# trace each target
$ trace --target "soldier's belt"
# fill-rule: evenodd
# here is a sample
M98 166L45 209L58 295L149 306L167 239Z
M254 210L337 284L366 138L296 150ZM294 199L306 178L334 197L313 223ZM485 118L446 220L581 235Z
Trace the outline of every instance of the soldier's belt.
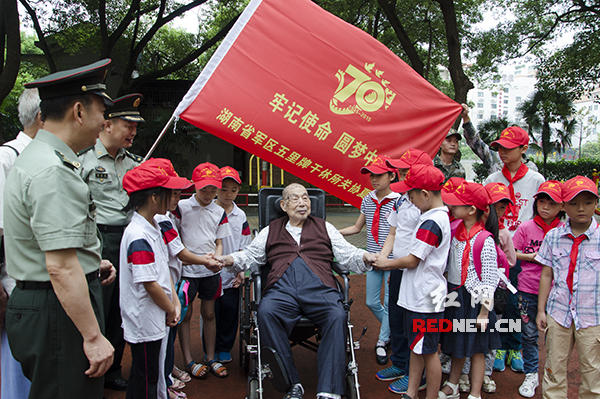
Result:
M16 281L16 285L19 289L24 290L39 290L52 289L52 285L50 281L45 281L41 282L37 281ZM99 274L99 270L96 270L85 275L86 279L88 283L93 281L98 278Z

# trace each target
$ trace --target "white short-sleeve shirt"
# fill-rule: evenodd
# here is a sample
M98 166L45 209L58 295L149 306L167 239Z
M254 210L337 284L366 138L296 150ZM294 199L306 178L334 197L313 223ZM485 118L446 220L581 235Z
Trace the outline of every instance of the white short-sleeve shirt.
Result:
M391 226L396 228L394 245L393 248L393 258L396 259L406 256L410 253L410 246L414 232L417 227L421 213L419 209L413 204L410 201L407 194L403 194L394 204L393 210L388 217L388 221Z
M172 216L169 211L168 215L163 215L157 214L154 218L160 229L164 241L167 246L169 257L168 263L171 277L173 284L177 283L181 277L182 271L182 263L177 256L182 251L185 249L181 241L179 234L171 217Z
M227 216L231 232L232 234L222 239L223 247L223 255L227 255L245 249L252 241L250 228L244 211L242 210L234 203L232 211ZM222 285L223 289L233 288L233 282L236 276L237 275L227 268L221 271Z
M162 339L167 333L166 318L166 312L154 302L144 287L143 282L157 282L171 299L171 279L168 264L168 250L165 244L157 221L151 224L142 216L135 212L129 225L125 229L120 248L120 303L124 338L127 342L136 343L156 341Z
M441 310L436 309L436 304L433 299L432 293L437 290L444 297L447 293L447 282L443 274L446 268L450 246L451 233L447 206L443 206L429 210L420 216L418 225L413 234L409 252L421 260L416 268L404 270L398 298L398 305L408 310L419 313L438 313L444 310L442 305Z
M183 244L188 250L197 255L203 255L214 252L216 248L216 240L225 238L230 235L230 228L227 216L224 210L213 201L207 206L200 205L196 199L194 194L190 198L179 202L178 208L181 219L177 219L178 227ZM219 273L214 273L202 265L186 265L183 269L183 277L194 278L208 277Z

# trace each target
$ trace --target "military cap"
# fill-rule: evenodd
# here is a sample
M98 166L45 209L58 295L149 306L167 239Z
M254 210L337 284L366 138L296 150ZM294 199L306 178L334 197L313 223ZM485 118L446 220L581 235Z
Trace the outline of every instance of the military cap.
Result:
M458 140L460 140L462 139L462 135L458 133L457 129L451 128L448 133L447 132L446 138L448 138L452 136L457 136Z
M145 121L140 115L138 108L143 96L142 94L135 93L123 96L113 100L113 105L107 107L105 113L105 119L118 118L133 122L143 122Z
M112 100L105 91L106 87L104 82L111 59L107 58L82 67L58 72L49 75L24 85L27 88L38 88L41 101L42 100L89 93L97 95L103 98L105 104L112 105Z

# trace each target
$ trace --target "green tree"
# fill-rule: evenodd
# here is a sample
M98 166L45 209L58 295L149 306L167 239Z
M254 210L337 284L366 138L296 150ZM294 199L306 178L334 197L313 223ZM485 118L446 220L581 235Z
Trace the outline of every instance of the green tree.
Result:
M15 0L0 0L0 105L11 91L18 74L20 58L19 13L18 15L17 4Z
M116 95L122 95L149 81L172 76L192 64L187 71L196 76L200 65L193 65L195 61L219 42L232 27L246 2L242 0L223 0L212 3L205 0L191 0L186 3L170 0L132 1L114 0L109 3L105 0L55 0L36 3L30 0L19 0L27 11L30 22L35 30L50 71L57 71L57 63L63 54L77 54L86 49L98 54L98 58L114 58L114 73L122 78ZM169 24L187 12L203 5L205 18L200 27L200 33L196 35L175 30L169 30ZM50 14L44 13L49 4L54 12Z
M575 111L570 96L564 93L550 90L537 90L531 97L520 104L518 110L523 116L527 124L529 134L538 144L531 144L530 146L541 151L543 155L543 169L546 169L547 160L548 154L556 150L560 153L565 149L571 146L571 138L574 132L576 120L572 117ZM560 124L560 128L553 127L556 124Z

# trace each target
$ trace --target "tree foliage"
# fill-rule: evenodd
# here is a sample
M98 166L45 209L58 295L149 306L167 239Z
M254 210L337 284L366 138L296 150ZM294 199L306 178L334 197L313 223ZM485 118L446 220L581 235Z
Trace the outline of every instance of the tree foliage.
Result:
M576 120L572 117L575 111L570 96L564 93L552 90L538 90L528 99L524 101L519 105L518 109L522 114L528 126L528 131L530 135L538 144L531 144L531 147L541 150L543 154L543 160L544 170L547 163L548 154L556 150L560 152L571 146L571 137L574 132ZM554 127L558 124L561 127Z
M117 0L53 0L49 1L35 0L19 0L27 10L30 22L37 34L40 47L44 53L50 71L54 72L62 54L77 54L86 50L98 55L97 59L112 58L115 72L122 79L117 95L130 92L143 83L166 77L197 76L200 66L198 59L218 43L232 27L246 2L242 0L190 0L183 2L172 0L133 0L129 1ZM200 7L205 19L199 22L200 29L198 35L170 28L170 24L185 13Z

